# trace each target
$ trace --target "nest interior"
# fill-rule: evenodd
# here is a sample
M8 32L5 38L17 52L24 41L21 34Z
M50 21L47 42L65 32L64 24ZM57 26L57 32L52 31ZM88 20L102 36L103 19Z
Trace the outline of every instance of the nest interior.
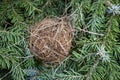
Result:
M70 23L66 18L45 18L45 19L38 23L31 29L30 40L30 48L33 53L34 54L36 59L40 59L45 62L53 63L56 62L60 62L66 57L70 54L69 53L71 46L72 37L73 37L71 24Z

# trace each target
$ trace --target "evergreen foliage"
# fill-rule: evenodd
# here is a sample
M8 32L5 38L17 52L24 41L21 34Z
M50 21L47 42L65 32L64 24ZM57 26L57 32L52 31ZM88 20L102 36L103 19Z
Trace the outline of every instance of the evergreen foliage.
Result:
M0 80L35 80L120 80L120 25L120 1L118 0L1 0L0 3ZM28 42L29 44L29 31L32 26L34 23L39 21L46 17L53 16L60 17L65 15L67 15L70 19L72 24L76 30L74 39L73 40L73 46L70 52L72 54L66 58L62 63L55 67L48 68L43 66L39 61L35 62L34 57L31 52L30 53Z

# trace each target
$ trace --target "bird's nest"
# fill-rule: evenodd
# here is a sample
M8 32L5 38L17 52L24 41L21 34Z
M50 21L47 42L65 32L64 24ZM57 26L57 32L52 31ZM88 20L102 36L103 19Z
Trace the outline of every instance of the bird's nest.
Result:
M46 18L40 22L35 25L31 30L30 37L30 48L32 52L36 59L40 59L44 62L51 63L57 63L55 62L59 63L69 55L69 53L71 46L71 42L73 37L73 33L72 31L73 29L70 23L67 19L67 18L62 17L64 18Z

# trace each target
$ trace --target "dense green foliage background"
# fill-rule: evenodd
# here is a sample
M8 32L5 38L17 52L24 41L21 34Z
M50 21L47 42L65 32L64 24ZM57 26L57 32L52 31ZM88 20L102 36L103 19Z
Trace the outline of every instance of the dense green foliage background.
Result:
M118 0L0 0L0 80L55 80L120 80L120 25L120 1ZM71 56L67 57L61 64L55 67L53 66L49 68L48 68L44 66L40 63L42 61L36 61L30 51L28 43L29 43L29 31L32 26L37 22L41 20L46 17L53 16L59 17L67 15L71 21L71 23L76 30L75 35L74 33L73 45L70 52Z

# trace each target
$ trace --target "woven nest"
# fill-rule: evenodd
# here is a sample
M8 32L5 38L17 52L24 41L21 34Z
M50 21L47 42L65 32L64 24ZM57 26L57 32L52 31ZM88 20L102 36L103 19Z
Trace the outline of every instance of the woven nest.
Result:
M45 62L51 63L60 62L69 55L70 47L71 49L71 45L72 35L73 37L71 30L72 32L72 28L69 21L65 18L47 18L37 24L31 29L30 40L30 48L35 56L36 59L40 59Z

